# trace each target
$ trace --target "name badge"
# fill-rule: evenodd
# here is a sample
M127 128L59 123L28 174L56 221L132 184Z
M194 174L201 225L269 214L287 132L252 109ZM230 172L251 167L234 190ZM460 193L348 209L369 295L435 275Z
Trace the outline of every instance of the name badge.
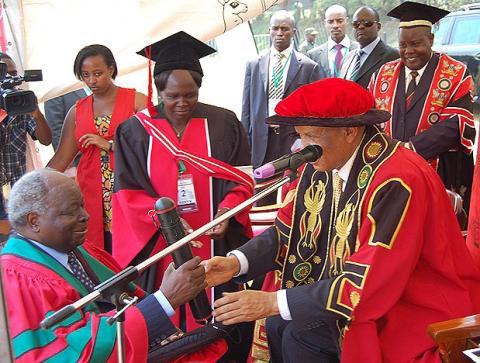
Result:
M196 199L194 184L193 180L193 176L189 174L183 174L179 176L178 183L178 204L177 208L180 213L192 213L198 211L198 207Z

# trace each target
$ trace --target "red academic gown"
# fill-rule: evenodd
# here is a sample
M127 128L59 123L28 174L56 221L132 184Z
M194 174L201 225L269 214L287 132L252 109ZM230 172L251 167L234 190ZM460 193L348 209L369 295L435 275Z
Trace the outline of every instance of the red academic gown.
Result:
M50 314L66 305L76 301L87 294L85 287L59 263L42 250L22 238L11 237L1 254L0 258L14 358L16 362L42 362L50 359L60 362L117 362L117 342L116 325L107 325L106 320L116 312L100 313L96 303L89 304L49 330L39 328L40 321ZM149 336L144 316L137 307L127 309L124 326L125 334L126 361L134 363L147 361ZM87 242L78 251L100 283L119 271L118 265L108 253ZM227 348L225 341L221 339L205 347L199 351L182 356L172 361L177 363L199 361L206 362L215 361L225 353ZM163 320L158 322L163 327L156 333L169 335L177 331L165 314ZM141 298L145 296L144 292L131 284L130 293Z
M85 287L59 263L47 254L23 239L12 237L7 243L0 258L4 288L8 310L9 324L15 362L38 362L50 359L66 362L116 362L116 327L108 325L106 321L114 312L101 314L94 302L49 330L40 329L38 323L48 315L88 294ZM125 324L127 362L145 361L148 353L148 339L147 326L140 311L135 307L127 310ZM112 271L92 257L84 248L78 248L100 280L104 280L113 275ZM144 293L137 289L137 295L141 297ZM102 256L106 260L111 260L111 257Z
M472 152L475 138L472 95L473 81L464 64L444 54L434 53L423 72L408 108L405 101L405 68L401 59L384 64L372 78L369 85L369 89L375 99L376 107L390 112L393 118L385 124L385 131L395 139L402 141L411 141L416 152L429 162L438 172L447 188L458 193L463 197L467 212L470 198L473 168Z
M345 363L372 362L439 362L438 348L427 332L427 326L431 323L461 317L478 312L480 308L480 271L474 264L466 248L450 203L440 179L433 169L416 154L399 146L375 127L367 127L366 135L360 146L336 212L333 200L332 173L316 172L310 164L305 167L299 180L292 185L295 195L294 199L279 211L275 226L238 249L246 255L249 262L248 274L241 279L248 280L276 268L282 270L282 288L286 289L288 306L295 326L306 329L319 322L339 327L341 361Z
M151 118L144 110L120 126L117 133L115 154L116 162L116 180L113 201L113 255L122 267L134 262L138 263L143 258L138 258L148 245L150 255L163 249L166 245L149 213L159 197L169 197L177 204L179 169L181 160L186 170L181 174L193 177L198 212L180 214L194 230L208 223L221 207L232 208L253 195L253 183L250 177L229 165L246 165L249 161L248 143L241 125L232 112L209 105L199 104L179 141L166 118ZM194 249L193 253L204 260L216 255L221 255L234 248L251 236L251 229L247 210L238 214L230 220L229 230L225 239L213 242L208 236L201 236L197 239L203 243L203 247ZM164 271L171 261L169 256L159 262L155 289L159 286ZM192 317L189 307L187 305L187 331L198 326ZM178 312L174 318L179 319Z
M90 216L88 223L87 239L100 248L104 249L103 205L102 192L102 178L100 164L100 155L101 149L95 146L84 148L78 140L83 135L89 133L94 134L98 133L94 122L93 109L93 95L79 100L76 105L76 117L75 138L77 141L77 148L82 154L77 170L77 181L84 197L85 207ZM113 140L117 126L122 122L135 113L135 98L136 90L118 87L117 100L116 100L106 138L108 140ZM110 165L113 173L114 167L114 163L113 152L110 152Z

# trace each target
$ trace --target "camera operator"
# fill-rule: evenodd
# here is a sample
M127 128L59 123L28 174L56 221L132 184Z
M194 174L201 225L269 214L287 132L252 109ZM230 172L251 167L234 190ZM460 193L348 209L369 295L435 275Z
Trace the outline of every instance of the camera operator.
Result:
M27 132L35 140L39 140L42 145L50 145L52 138L51 131L43 115L37 105L36 109L30 113L12 115L8 115L4 110L0 110L0 220L6 220L7 218L3 193L3 186L8 184L13 185L26 171L26 154ZM0 53L0 61L7 65L7 74L12 77L17 76L16 64L11 57L4 53Z

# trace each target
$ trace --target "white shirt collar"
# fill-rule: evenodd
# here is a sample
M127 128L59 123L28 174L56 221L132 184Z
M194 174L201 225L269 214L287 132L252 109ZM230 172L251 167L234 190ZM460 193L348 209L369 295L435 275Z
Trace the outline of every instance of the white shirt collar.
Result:
M371 53L380 41L380 39L378 36L376 39L366 46L360 49L368 56Z
M342 191L344 191L346 186L346 181L347 183L348 179L350 173L355 159L357 154L360 147L361 141L359 144L352 155L344 165L339 169L333 169L332 172L333 173L337 172L339 176L342 180L343 182L342 187Z
M286 60L287 59L288 59L293 50L293 44L291 43L289 47L284 50L280 52L275 48L273 47L271 48L270 57L271 58L275 57L276 54L282 54Z
M346 48L349 49L351 44L349 37L346 35L345 36L341 42L340 43L336 43L331 37L328 38L327 43L328 50L332 50L337 44L341 44L342 45Z

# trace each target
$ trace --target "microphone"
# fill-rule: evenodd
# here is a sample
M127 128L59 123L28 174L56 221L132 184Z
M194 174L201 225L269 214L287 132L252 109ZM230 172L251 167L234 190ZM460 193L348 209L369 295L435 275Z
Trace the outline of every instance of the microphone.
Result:
M174 203L172 199L166 197L162 197L157 200L154 207L161 229L163 235L167 244L170 245L176 242L185 236L185 232ZM193 315L197 323L205 324L206 322L211 320L212 311L206 292L202 291L193 299L189 303ZM190 245L186 244L172 253L172 257L176 268L177 268L187 261L193 258L193 254Z
M265 179L271 177L288 169L295 170L299 167L305 163L309 162L313 162L320 158L323 152L322 148L317 145L309 145L301 150L284 156L280 158L270 162L254 170L253 174L256 179Z

